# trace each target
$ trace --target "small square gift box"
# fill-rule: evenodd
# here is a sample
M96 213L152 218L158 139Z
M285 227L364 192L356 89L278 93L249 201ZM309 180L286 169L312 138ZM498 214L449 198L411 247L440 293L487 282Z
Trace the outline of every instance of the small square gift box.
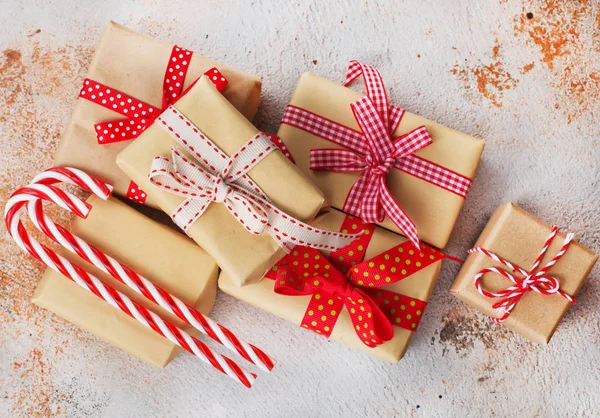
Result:
M156 117L202 74L207 73L231 103L248 119L252 119L257 111L261 88L260 79L172 44L160 41L110 21L104 28L100 42L90 65L71 118L63 135L54 160L54 165L76 167L96 176L113 185L115 194L127 197L134 201L157 208L157 203L153 201L118 168L115 162L117 154L150 125Z
M496 209L466 260L450 290L455 295L464 302L485 314L494 322L501 323L512 330L534 342L547 344L570 305L598 258L597 254L572 239L572 234L558 233L558 227L546 224L512 203L507 203Z
M203 75L196 84L173 105L169 106L143 134L118 155L117 163L124 172L156 201L162 210L171 215L173 221L213 257L221 268L239 285L257 281L292 247L297 244L326 249L336 249L349 243L357 235L321 230L304 223L315 218L325 203L323 195L297 168L272 141L270 137L260 132L223 97L207 77Z
M331 252L321 252L305 247L297 247L271 270L261 282L239 288L224 271L219 278L219 288L228 294L319 334L353 347L390 362L397 362L404 355L413 334L417 329L440 271L442 259L447 256L433 248L422 244L419 252L406 238L379 227L363 223L360 219L333 210L320 218L315 224L320 227L345 232L353 231L363 232L360 238L344 248Z
M212 308L215 298L218 267L212 258L185 236L167 227L150 220L113 197L105 201L92 195L88 200L93 208L86 219L76 217L72 226L72 233L104 252L115 257L159 287L205 314ZM164 367L182 350L175 344L108 303L49 267L44 274L33 296L33 303L52 312L133 355L158 367ZM105 283L178 327L195 334L183 321L96 267L64 248L58 253L84 268Z
M285 111L278 134L293 155L299 168L323 191L333 207L406 236L416 245L419 239L438 248L445 247L471 184L484 147L483 141L431 121L390 104L381 75L372 67L352 60L343 86L310 73L301 76L290 103ZM365 82L367 96L345 87L361 76Z

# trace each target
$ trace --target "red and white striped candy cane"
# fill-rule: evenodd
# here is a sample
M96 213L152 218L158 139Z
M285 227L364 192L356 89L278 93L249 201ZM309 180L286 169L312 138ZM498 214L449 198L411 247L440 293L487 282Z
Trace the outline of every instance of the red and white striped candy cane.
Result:
M28 212L33 224L45 234L68 250L94 265L138 293L175 315L195 328L232 351L236 352L245 359L268 372L274 367L274 362L266 353L236 336L231 331L212 320L191 306L170 294L165 290L155 285L150 281L88 243L54 222L44 214L42 200L36 199L28 202ZM59 178L54 170L47 170L34 178L30 187L36 184L50 185L53 181L64 181L64 173ZM60 204L65 202L61 200L54 203Z
M50 267L138 321L201 359L223 373L228 375L247 387L251 387L257 376L243 369L232 360L213 351L199 340L109 286L103 283L99 279L42 244L29 235L20 219L27 210L29 202L41 199L54 201L60 206L84 218L91 209L90 205L69 193L52 186L49 184L62 180L50 179L45 184L39 183L22 188L13 193L5 208L5 220L8 231L19 247ZM106 200L110 194L111 188L107 185L79 170L63 168L55 171L58 177L69 177L68 182L76 184Z
M491 306L495 309L499 309L503 314L498 318L490 317L491 322L502 323L508 318L518 301L530 290L545 295L558 294L574 304L574 298L561 290L557 279L550 276L545 276L546 272L563 256L573 238L573 234L567 234L563 245L559 251L543 268L536 272L541 261L558 231L558 226L553 226L550 234L529 272L481 247L476 247L468 251L469 255L476 252L481 253L525 277L520 280L504 269L493 267L484 268L474 276L474 285L480 294L489 298L504 298ZM490 292L482 288L481 280L486 273L495 273L501 275L515 284L497 292Z

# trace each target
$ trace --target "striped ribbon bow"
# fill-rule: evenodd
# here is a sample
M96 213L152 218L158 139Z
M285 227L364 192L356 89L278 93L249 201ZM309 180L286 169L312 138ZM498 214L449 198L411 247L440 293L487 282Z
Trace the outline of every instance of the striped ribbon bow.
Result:
M185 231L200 217L212 203L223 203L232 216L252 234L259 235L265 231L269 233L278 244L287 251L296 245L310 246L314 248L333 250L346 245L355 239L358 235L322 230L301 222L275 207L259 186L254 183L247 174L258 163L277 148L266 134L259 133L243 145L230 157L224 153L186 117L172 105L155 120L192 158L188 158L178 147L172 147L172 160L157 155L152 162L148 178L152 184L171 193L185 197L184 201L170 214L174 222Z
M575 303L574 298L561 290L557 278L545 275L548 271L564 254L573 238L573 234L567 234L563 245L557 254L542 268L536 272L543 257L558 231L558 226L552 226L552 230L540 253L529 271L523 269L480 247L476 247L468 251L469 255L476 252L481 253L514 271L522 275L522 279L517 278L504 269L493 267L484 268L474 276L474 285L480 294L488 298L504 298L493 305L493 309L498 309L502 315L498 318L490 317L491 322L502 323L508 318L517 303L527 292L532 291L545 295L559 294L570 302ZM481 281L486 273L497 273L510 280L514 285L508 287L497 292L490 292L482 288Z

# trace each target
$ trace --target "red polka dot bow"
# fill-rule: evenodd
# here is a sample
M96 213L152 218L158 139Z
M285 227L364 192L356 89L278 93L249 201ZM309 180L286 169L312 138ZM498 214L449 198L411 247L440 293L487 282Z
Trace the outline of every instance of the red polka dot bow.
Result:
M127 118L106 121L94 124L97 139L99 144L107 144L135 139L171 104L182 94L185 79L193 54L192 52L174 45L168 62L163 82L163 92L161 109L153 106L127 94L94 80L86 78L80 91L79 97L90 101L105 108L120 114ZM211 68L205 73L215 85L220 92L227 86L227 81L221 73L215 68ZM146 194L140 190L138 186L131 182L127 197L141 203L145 200Z
M500 268L492 267L485 268L475 275L474 284L480 294L488 298L503 298L492 306L500 311L500 317L489 317L492 322L501 323L508 318L518 301L527 293L532 291L545 295L557 294L575 304L574 298L561 290L557 278L545 275L548 271L564 254L573 238L573 234L567 234L564 242L558 253L540 270L536 271L558 231L558 226L553 226L552 231L530 270L528 271L516 266L493 253L478 246L468 251L470 253L481 253L512 270L521 274L524 278L517 278L512 274ZM513 285L497 292L489 292L482 287L481 281L484 275L490 273L499 274L511 281Z
M344 85L348 85L362 75L366 86L367 95L359 100L350 104L352 111L361 131L354 130L324 117L298 107L289 105L284 114L282 122L323 138L344 147L340 149L312 149L310 156L310 169L340 172L361 172L362 174L350 190L343 208L345 212L361 217L364 221L370 223L381 222L387 214L407 238L418 248L419 242L416 228L413 222L398 204L387 188L386 180L388 172L393 168L400 170L464 197L470 187L471 180L452 171L417 156L415 152L431 144L432 140L426 128L421 126L402 136L393 139L393 135L401 121L405 111L398 107L389 105L382 77L376 69L353 60L350 64Z
M247 173L270 153L278 149L268 136L259 132L229 157L196 126L174 106L170 106L156 120L156 124L167 132L179 146L183 147L190 157L186 156L177 146L172 148L172 160L157 155L153 160L148 177L152 184L164 190L185 198L171 215L174 222L185 231L199 218L203 215L211 203L222 203L229 212L248 232L257 235L267 231L282 248L289 250L297 244L332 250L343 247L356 238L357 234L347 234L319 229L303 223L275 207L264 192L251 179Z
M393 284L438 261L447 256L423 244L420 251L414 249L409 240L361 263L375 227L366 225L358 219L348 216L342 226L342 232L349 230L365 232L361 237L349 245L332 253L327 257L315 250L303 247L296 247L265 276L275 281L274 291L280 294L292 296L312 295L301 324L305 328L328 337L331 333L344 306L347 310L356 333L360 340L369 347L375 347L391 339L393 335L392 325L415 331L427 303L422 300L380 288Z

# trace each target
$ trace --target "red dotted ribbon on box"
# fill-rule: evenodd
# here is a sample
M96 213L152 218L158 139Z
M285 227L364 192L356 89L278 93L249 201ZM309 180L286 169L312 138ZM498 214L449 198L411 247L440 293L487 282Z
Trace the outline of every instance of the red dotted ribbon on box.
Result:
M332 253L327 258L315 250L303 247L297 247L268 272L266 277L275 280L274 292L291 296L312 295L300 326L322 335L329 337L343 307L347 309L357 335L366 346L375 347L393 338L393 325L412 331L416 330L427 303L419 299L380 288L393 284L448 256L426 245L422 245L417 251L409 240L366 261L362 261L372 236L375 227L351 216L346 216L341 227L341 233L355 233L364 232L362 236L347 246Z
M135 139L171 104L175 102L182 94L183 86L193 53L181 47L173 46L166 70L163 82L163 88L162 105L160 109L117 90L86 77L78 96L127 117L125 119L111 120L98 123L94 125L97 138L99 144L107 144ZM215 85L218 90L222 91L227 85L227 81L217 68L210 68L205 74ZM146 193L140 189L138 185L131 181L126 197L139 203L144 203L146 199Z

